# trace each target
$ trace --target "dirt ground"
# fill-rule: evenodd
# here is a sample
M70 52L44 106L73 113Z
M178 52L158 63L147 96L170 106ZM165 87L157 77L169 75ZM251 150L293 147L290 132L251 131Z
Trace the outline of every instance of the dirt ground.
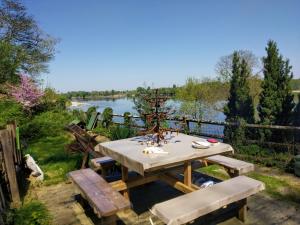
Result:
M36 198L45 203L53 217L53 224L62 225L86 225L101 224L89 208L80 204L75 197L78 193L72 183L61 183L57 185L34 187L30 191L34 198ZM300 204L280 200L272 198L266 192L262 192L248 199L248 219L246 224L251 225L296 225L300 224ZM118 221L118 225L125 224L151 224L149 220L150 214L148 209L156 203L176 197L182 193L167 185L161 182L154 182L130 190L130 197L132 204L132 210L117 214L124 222ZM272 173L266 169L262 169L261 173L269 173L273 176L287 176L299 185L300 179L287 174ZM228 225L243 224L235 218L234 218L217 223L221 225ZM196 225L204 224L217 224L207 222L207 220L200 219L192 223ZM162 224L156 218L152 218L155 225Z

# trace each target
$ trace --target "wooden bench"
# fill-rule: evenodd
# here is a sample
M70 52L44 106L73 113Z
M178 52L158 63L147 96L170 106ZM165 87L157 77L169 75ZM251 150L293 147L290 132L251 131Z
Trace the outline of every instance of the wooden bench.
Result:
M227 171L230 176L233 177L239 176L245 174L254 170L254 165L251 163L246 162L228 157L220 155L214 155L216 156L212 156L205 158L205 161L210 164L217 164L223 166Z
M107 169L112 168L115 164L116 161L111 158L107 156L105 156L103 157L91 159L91 165L94 171L98 171L101 170L101 174L104 178L106 175Z
M113 189L110 184L107 183L104 179L91 169L80 169L82 170L73 171L68 174L69 177L79 189L83 198L85 198L93 209L96 215L101 218L103 223L108 224L115 224L116 220L116 213L121 210L125 209L130 208L130 202L125 198L118 192Z
M169 225L176 225L188 223L200 217L217 210L234 202L239 202L240 206L237 217L241 220L245 221L247 207L246 204L246 198L260 191L264 190L264 184L261 182L245 176L239 176L234 178L227 180L209 187L192 192L158 204L153 206L151 212L158 217L165 223Z

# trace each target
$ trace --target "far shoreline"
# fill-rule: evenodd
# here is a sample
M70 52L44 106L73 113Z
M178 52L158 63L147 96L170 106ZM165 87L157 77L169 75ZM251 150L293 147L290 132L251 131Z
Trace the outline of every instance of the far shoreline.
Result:
M81 97L73 97L69 100L74 101L82 101L99 100L115 100L119 99L130 98L128 95L124 94L119 94L115 95L101 96L93 96L83 97L85 98Z

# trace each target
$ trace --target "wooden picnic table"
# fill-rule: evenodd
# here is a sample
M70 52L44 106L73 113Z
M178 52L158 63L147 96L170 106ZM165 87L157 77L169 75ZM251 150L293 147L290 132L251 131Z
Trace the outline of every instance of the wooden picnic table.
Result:
M119 191L123 191L124 195L128 197L128 189L137 186L160 179L167 182L177 189L186 193L191 192L198 189L192 183L192 162L201 159L211 156L231 152L233 153L233 149L230 145L223 143L216 144L206 149L196 149L192 147L192 141L200 140L200 137L191 136L180 133L178 134L172 134L167 140L167 144L162 144L161 148L168 154L154 154L156 153L146 154L142 151L148 146L146 144L142 144L146 137L143 136L101 143L95 146L95 151L110 157L120 163L122 167L122 180L118 181L112 183L113 187ZM178 167L179 166L184 166L184 182L181 182L169 173L170 169ZM128 170L132 170L141 175L137 178L129 180L128 177Z

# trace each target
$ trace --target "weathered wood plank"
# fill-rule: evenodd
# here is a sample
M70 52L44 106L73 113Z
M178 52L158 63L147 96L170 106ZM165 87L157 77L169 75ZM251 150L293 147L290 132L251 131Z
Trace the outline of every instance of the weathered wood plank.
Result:
M13 155L14 157L14 162L18 164L19 164L19 160L16 149L16 134L15 130L16 128L14 124L7 124L6 128L9 132L11 137L10 140L13 143L11 143Z
M108 200L99 189L95 187L93 183L91 183L80 171L70 172L70 176L74 182L75 183L76 183L82 193L93 208L100 217L105 216L110 216L115 214L118 210L113 204L113 203Z
M112 189L112 187L100 176L91 169L85 169L81 170L74 171L69 173L70 178L77 184L82 193L85 195L90 204L94 206L95 210L97 211L100 216L109 216L114 215L117 211L131 207L130 206L130 202L126 199L118 192Z
M15 164L14 163L13 149L10 132L7 130L0 130L0 140L2 147L3 154L5 163L5 167L8 178L10 190L11 192L11 197L14 204L19 205L20 203L20 194L17 180Z
M175 198L155 205L152 209L152 212L161 219L164 223L169 224L182 224L187 223L194 220L199 217L207 214L223 207L232 203L245 199L250 196L264 189L264 184L261 182L245 176L240 176L222 182L209 187L192 192Z
M107 199L111 201L118 210L120 210L131 207L130 206L130 202L126 199L118 192L112 189L112 187L100 176L90 169L86 169L81 171L92 184L100 190Z
M254 164L246 162L232 158L220 155L216 155L212 156L205 158L206 161L213 164L217 164L222 166L230 170L232 170L237 171L237 175L241 175L252 171L254 170ZM234 174L234 172L231 172L231 174Z

